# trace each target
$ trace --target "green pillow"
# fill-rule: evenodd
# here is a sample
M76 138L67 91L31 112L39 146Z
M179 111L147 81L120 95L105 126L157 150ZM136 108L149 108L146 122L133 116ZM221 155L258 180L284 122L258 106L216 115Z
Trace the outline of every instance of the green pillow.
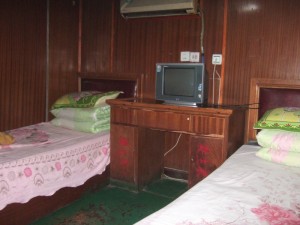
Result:
M81 121L75 121L62 118L54 118L51 122L53 125L65 128L79 131L84 132L93 133L97 133L106 131L110 130L110 120L108 117L106 120L102 120L94 122L92 121L93 122L87 121L89 122Z
M51 110L51 112L54 116L58 118L62 118L77 121L97 121L105 119L110 117L110 106L105 104L103 106L88 108L60 108Z
M270 110L267 111L262 117L254 126L255 129L278 129L292 131L300 131L300 108L294 107L280 107L282 108L277 108Z
M56 100L54 104L52 105L51 110L61 108L84 108L100 106L104 104L107 99L112 99L117 98L119 94L124 92L118 91L101 92L89 91L83 91L81 92L74 92L63 96Z

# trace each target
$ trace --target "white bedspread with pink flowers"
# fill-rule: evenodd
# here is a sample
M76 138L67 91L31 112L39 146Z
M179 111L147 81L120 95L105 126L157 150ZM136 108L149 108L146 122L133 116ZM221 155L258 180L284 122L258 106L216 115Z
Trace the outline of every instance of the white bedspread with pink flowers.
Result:
M300 225L300 167L291 167L264 160L254 155L260 147L258 146L244 145L215 171L202 181L197 184L177 199L165 207L135 224L138 225L241 225Z
M58 190L64 187L75 187L81 185L87 180L97 174L103 173L110 161L110 146L109 141L110 137L109 132L95 134L80 132L54 126L49 123L41 123L24 127L14 130L8 131L15 139L15 143L7 146L0 146L0 210L10 203L25 203L35 196L48 196L53 194Z

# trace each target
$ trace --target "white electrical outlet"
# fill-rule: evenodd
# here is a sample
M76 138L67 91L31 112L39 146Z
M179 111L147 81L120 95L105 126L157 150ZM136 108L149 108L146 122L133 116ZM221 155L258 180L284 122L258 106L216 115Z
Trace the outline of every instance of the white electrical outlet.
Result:
M185 62L189 62L190 60L190 52L188 51L184 51L186 52L181 52L180 59L180 61Z
M213 54L212 57L212 64L215 65L221 65L222 63L222 54Z
M200 53L198 52L191 52L190 55L190 62L199 62L200 60Z

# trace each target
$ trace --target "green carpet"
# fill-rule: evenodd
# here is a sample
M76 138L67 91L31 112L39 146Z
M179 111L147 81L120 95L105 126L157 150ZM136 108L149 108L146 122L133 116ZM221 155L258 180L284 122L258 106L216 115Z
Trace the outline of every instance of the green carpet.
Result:
M123 189L110 185L101 189L97 192L88 193L78 200L64 208L58 210L50 215L40 219L31 225L103 225L101 224L110 225L130 225L163 207L169 203L174 199L187 190L187 183L168 179L162 179L151 184L138 193Z

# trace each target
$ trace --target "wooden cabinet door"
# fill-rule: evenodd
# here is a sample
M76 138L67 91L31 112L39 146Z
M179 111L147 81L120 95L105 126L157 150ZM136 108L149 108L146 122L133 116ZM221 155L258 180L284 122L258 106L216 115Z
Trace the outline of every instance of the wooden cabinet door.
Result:
M111 135L110 140L111 150L110 152L111 156L110 169L110 173L111 179L116 180L127 182L133 184L135 184L137 176L136 165L136 158L137 160L136 153L137 155L136 146L136 139L137 133L136 128L131 126L117 125L111 124Z
M120 182L127 186L127 187L140 190L147 184L154 180L159 179L161 176L163 165L164 133L158 130L154 130L117 124L111 124L111 149L110 153L111 155L110 172L111 180L120 185Z
M219 138L206 136L191 136L190 145L190 156L189 177L188 182L190 187L191 187L204 178L217 168L224 162L225 158L223 140L223 138Z

